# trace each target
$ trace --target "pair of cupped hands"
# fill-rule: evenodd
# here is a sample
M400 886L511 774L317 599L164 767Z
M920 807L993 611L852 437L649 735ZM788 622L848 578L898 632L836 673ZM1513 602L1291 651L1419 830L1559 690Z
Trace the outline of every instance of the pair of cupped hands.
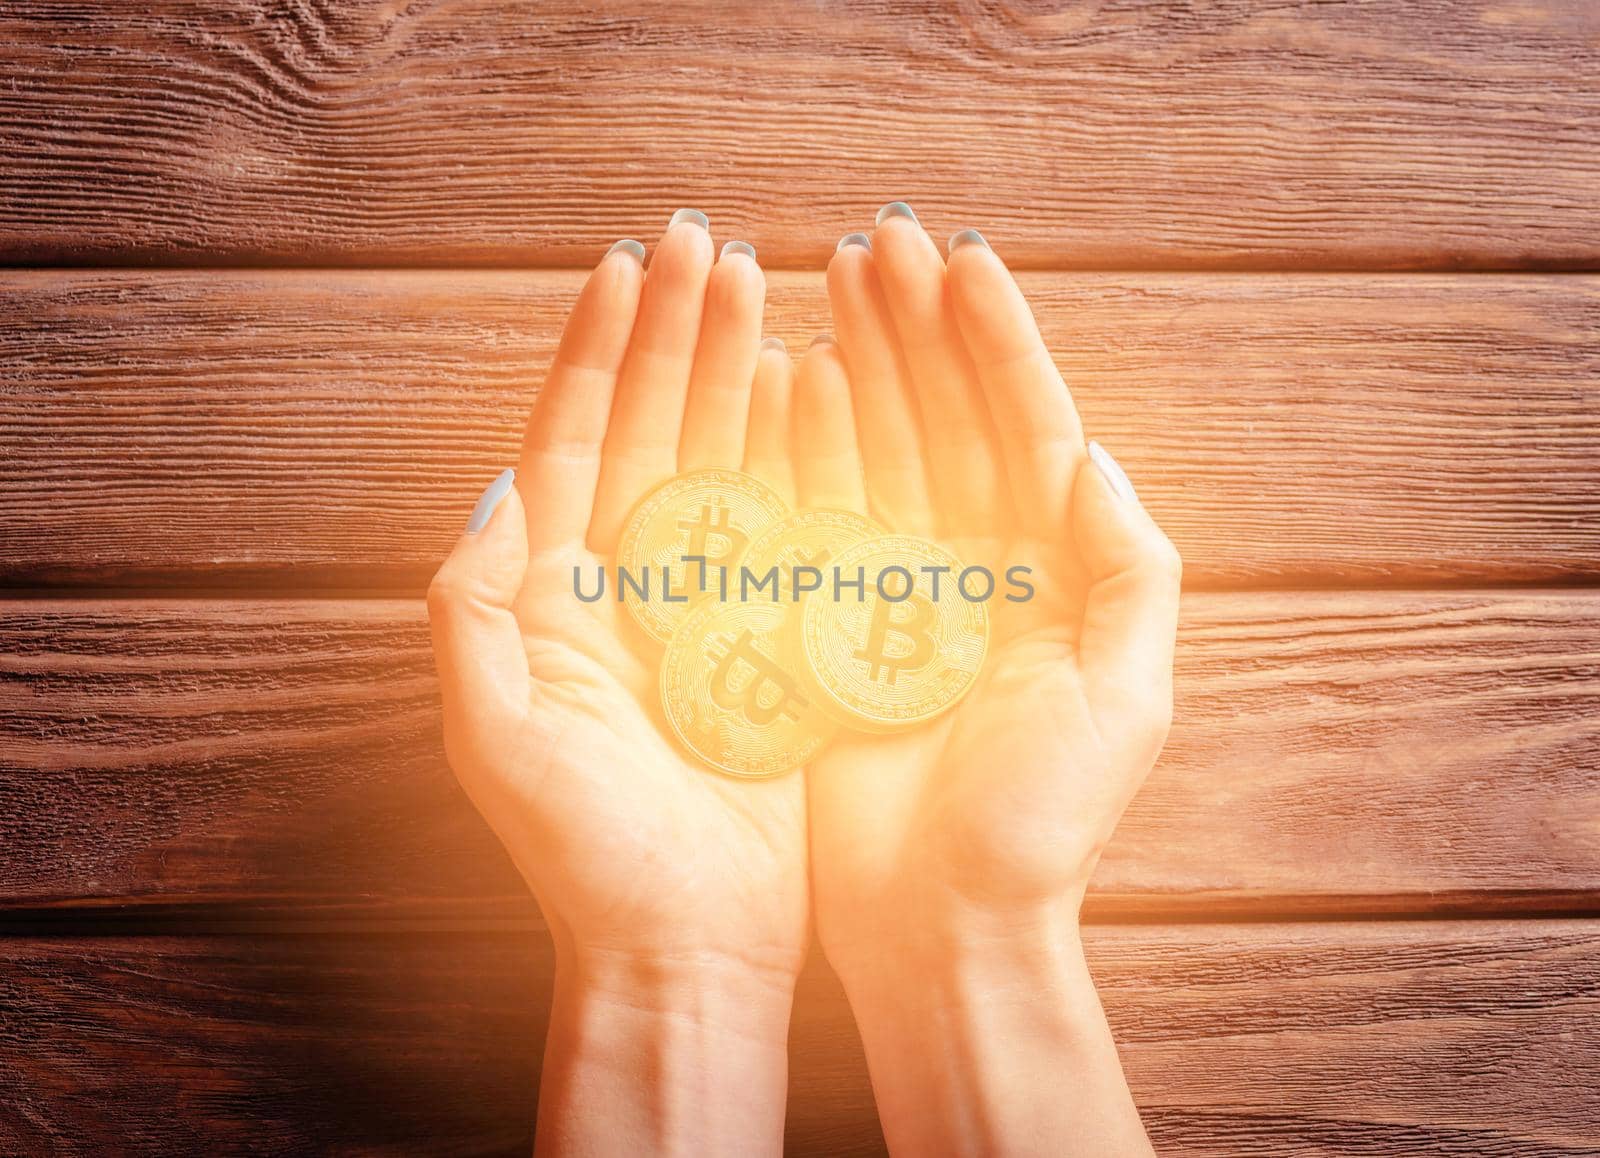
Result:
M1169 727L1180 561L1111 456L1085 438L1073 401L1012 274L976 231L955 233L943 253L906 204L885 205L872 232L844 237L826 270L834 329L794 360L779 340L762 338L765 280L752 246L732 240L717 250L704 215L680 210L653 249L618 241L586 280L529 419L519 464L491 485L429 591L449 762L537 895L557 947L557 982L541 1098L539 1144L543 1150L627 1148L757 1152L781 1142L786 1025L812 927L852 999L890 1146L908 1150L1048 1148L1050 1108L1029 1101L1028 1058L1055 1068L1064 1047L1092 1066L1116 1068L1082 960L1077 913L1100 850L1160 751ZM994 638L978 684L956 708L914 732L877 736L843 733L802 771L765 781L737 780L709 771L677 745L659 717L658 655L617 602L575 599L573 573L610 565L627 512L646 491L681 470L738 468L764 479L798 506L851 508L892 529L944 542L967 564L1031 567L1034 598L990 603ZM1118 1074L1107 1098L1081 1107L1080 1142L1143 1144Z

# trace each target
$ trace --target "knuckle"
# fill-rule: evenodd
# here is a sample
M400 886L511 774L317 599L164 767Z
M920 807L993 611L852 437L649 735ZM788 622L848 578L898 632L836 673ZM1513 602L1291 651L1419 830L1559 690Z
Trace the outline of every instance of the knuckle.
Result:
M429 584L426 594L426 604L431 617L437 617L458 606L464 595L461 579L447 563L436 572Z
M1151 566L1161 574L1175 583L1181 581L1183 569L1182 558L1175 545L1165 535L1161 535L1151 549Z

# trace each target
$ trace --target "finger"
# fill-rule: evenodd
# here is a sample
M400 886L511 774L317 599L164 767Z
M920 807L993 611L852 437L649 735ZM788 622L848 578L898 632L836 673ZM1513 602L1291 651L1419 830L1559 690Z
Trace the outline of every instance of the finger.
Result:
M1009 501L990 419L971 360L955 320L945 282L945 266L934 244L907 207L897 201L881 210L872 241L874 259L915 390L923 425L927 463L946 530L953 535L991 535L1009 516Z
M1103 723L1114 722L1115 727L1102 727L1103 734L1125 736L1151 747L1147 757L1153 762L1170 720L1173 654L1178 620L1181 562L1175 547L1144 510L1120 466L1096 443L1091 442L1073 488L1072 511L1073 533L1090 580L1078 652L1090 705Z
M921 420L893 324L871 253L869 239L863 234L851 234L841 242L828 267L827 279L836 335L849 377L870 505L875 514L891 529L931 537L937 530L922 447Z
M861 460L851 406L850 387L836 344L828 337L817 338L800 361L796 382L793 442L797 494L802 506L842 508L865 514L866 500Z
M679 471L713 467L736 468L742 463L753 376L760 351L761 327L765 296L765 279L752 247L742 241L726 242L708 280L703 320L689 387L678 455Z
M768 337L762 343L753 384L745 448L744 470L773 486L788 504L794 502L794 481L789 442L791 423L793 380L793 366L782 340Z
M1081 423L1069 392L1039 332L1034 316L1011 274L975 230L964 230L951 238L947 277L955 316L976 369L1004 454L1004 463L1020 525L1028 534L1043 540L1055 540L1069 516L1072 482L1085 455Z
M512 470L506 470L485 491L467 527L429 586L427 601L443 709L447 755L458 774L466 777L505 766L507 753L521 735L530 707L531 679L520 630L510 607L524 579L528 558L526 517Z
M619 374L603 450L589 537L590 546L603 554L613 550L623 522L636 501L651 487L675 473L686 396L702 319L706 285L715 255L703 215L684 209L674 216L649 265L631 338Z
M534 552L571 543L581 543L591 520L605 434L618 375L633 328L643 282L643 246L632 240L619 241L590 275L570 315L555 359L527 423L518 474L529 498L526 506L529 549Z

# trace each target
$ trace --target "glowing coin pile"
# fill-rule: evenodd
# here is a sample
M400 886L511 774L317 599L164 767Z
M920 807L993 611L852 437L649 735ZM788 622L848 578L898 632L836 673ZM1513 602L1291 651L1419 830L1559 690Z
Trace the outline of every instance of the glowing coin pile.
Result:
M707 470L674 477L647 494L631 513L618 547L616 595L647 634L667 645L660 667L660 693L667 724L685 747L711 768L740 777L778 776L810 761L842 728L881 733L916 727L953 707L973 686L986 654L990 624L985 603L967 596L957 582L963 565L949 550L923 539L886 533L870 520L846 510L808 509L791 512L776 492L759 480L735 471Z

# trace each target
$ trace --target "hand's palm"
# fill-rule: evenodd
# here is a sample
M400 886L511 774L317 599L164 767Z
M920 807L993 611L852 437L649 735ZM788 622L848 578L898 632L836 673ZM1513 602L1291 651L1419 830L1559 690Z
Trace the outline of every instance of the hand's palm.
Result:
M750 405L771 360L759 355L764 281L747 253L716 258L704 225L674 220L645 273L636 255L614 252L596 268L580 296L529 424L516 484L480 534L464 536L429 592L443 681L447 749L461 779L534 888L557 936L582 948L674 957L715 955L796 965L804 950L807 920L803 783L797 778L758 784L733 782L697 765L663 732L656 679L660 647L645 638L613 597L586 604L574 594L574 567L588 580L610 560L587 545L614 546L627 512L652 487L688 466L741 467L747 436L753 448L784 442L780 408Z
M892 736L843 735L808 771L819 928L825 945L871 938L886 914L1035 905L1080 895L1090 869L1164 737L1176 586L1175 553L1133 499L1119 498L1109 477L1085 465L1086 447L1071 400L1014 282L991 252L976 245L946 266L916 222L900 216L880 224L870 247L843 247L833 260L828 281L858 430L818 422L799 432L797 474L812 492L802 500L869 509L894 530L942 538L957 556L998 576L1025 565L1035 593L1024 602L990 599L991 643L981 676L961 703L923 728Z
M587 944L636 942L640 929L653 929L665 949L679 929L703 939L705 930L727 923L728 915L776 909L775 919L789 919L773 899L804 866L804 790L798 779L766 785L743 785L709 773L664 733L655 675L659 651L614 599L583 604L572 593L573 567L592 577L600 567L613 574L612 561L581 548L531 558L524 593L516 608L530 669L536 676L532 717L541 743L529 746L518 769L529 794L538 793L562 821L541 834L541 856L523 869L541 892L554 888L573 897L591 925L582 932ZM731 944L748 934L728 927L719 934Z
M1080 567L1059 551L1030 550L1027 543L968 540L948 545L965 561L1028 560L1036 593L1027 603L991 605L992 645L975 688L947 716L911 733L880 738L846 732L815 761L813 803L820 888L841 876L853 890L880 892L885 905L909 900L893 894L903 881L961 896L975 903L1051 894L1080 872L1102 836L1097 822L1105 808L1085 806L1104 778L1106 760L1078 666L1077 642L1085 591ZM870 780L874 789L855 789Z

